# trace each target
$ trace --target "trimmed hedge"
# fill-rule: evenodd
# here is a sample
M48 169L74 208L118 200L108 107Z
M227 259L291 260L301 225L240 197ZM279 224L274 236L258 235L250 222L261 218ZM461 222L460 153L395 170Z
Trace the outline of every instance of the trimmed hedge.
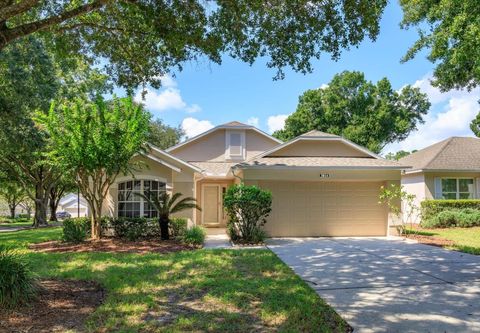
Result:
M441 212L447 210L452 210L471 209L480 210L480 200L467 199L469 200L425 200L421 202L421 209L422 221L421 225L424 226L424 223L428 223L433 219Z
M468 228L466 227L480 226L480 210L472 209L466 208L468 209L452 210L446 210L439 213L433 218L429 220L422 222L422 227L431 228L440 228L459 227Z

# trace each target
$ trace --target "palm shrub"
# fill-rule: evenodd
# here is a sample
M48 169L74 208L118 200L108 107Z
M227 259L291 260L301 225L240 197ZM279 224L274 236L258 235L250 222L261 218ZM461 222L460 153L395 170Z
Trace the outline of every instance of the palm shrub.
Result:
M230 238L234 241L239 241L247 243L260 243L266 236L262 229L263 225L267 222L267 218L271 212L272 199L272 195L270 191L262 189L256 186L247 186L243 184L237 184L228 189L224 197L224 206L229 218L227 228Z
M158 213L158 221L162 240L169 240L169 229L170 215L189 209L195 208L196 209L201 210L199 206L196 203L196 199L192 197L186 197L182 198L182 193L176 193L171 195L166 192L161 193L157 196L152 193L148 192L147 195L140 193L136 194L149 202L154 208Z
M0 308L5 309L9 309L26 303L35 297L37 289L37 282L31 270L29 265L21 255L17 251L3 245L0 245Z

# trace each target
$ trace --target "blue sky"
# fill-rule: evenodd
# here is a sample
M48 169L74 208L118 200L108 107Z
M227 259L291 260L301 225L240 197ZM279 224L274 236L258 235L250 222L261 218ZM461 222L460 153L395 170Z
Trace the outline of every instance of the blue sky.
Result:
M266 68L266 59L260 59L252 66L225 56L220 66L206 61L186 63L183 71L175 73L174 77L166 77L162 88L158 90L149 89L144 102L147 108L157 117L174 126L182 125L189 136L195 135L214 126L233 120L250 123L268 132L282 127L285 117L295 111L298 98L305 90L318 88L329 82L334 75L345 70L356 70L364 72L368 80L376 81L384 77L388 77L396 90L407 84L414 84L427 93L432 103L432 107L423 125L404 142L392 144L385 148L384 153L401 149L418 149L453 135L468 136L473 135L467 126L479 109L477 102L480 97L480 88L470 92L464 91L455 91L442 94L428 83L434 66L425 59L425 53L418 55L415 59L403 64L399 61L418 36L415 29L403 30L398 27L402 17L402 12L396 1L392 1L385 10L382 20L380 34L375 42L366 39L359 47L344 51L340 60L334 63L326 53L321 60L313 62L314 72L306 75L300 74L287 69L285 80L274 81L275 70Z

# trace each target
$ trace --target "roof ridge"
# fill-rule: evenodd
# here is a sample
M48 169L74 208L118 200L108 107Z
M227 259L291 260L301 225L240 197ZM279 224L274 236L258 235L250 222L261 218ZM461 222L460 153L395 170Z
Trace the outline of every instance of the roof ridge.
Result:
M442 152L449 146L452 141L453 137L449 137L443 141L444 142L442 146L441 147L425 165L425 167L428 167L440 154ZM441 143L443 143L442 142L438 142Z

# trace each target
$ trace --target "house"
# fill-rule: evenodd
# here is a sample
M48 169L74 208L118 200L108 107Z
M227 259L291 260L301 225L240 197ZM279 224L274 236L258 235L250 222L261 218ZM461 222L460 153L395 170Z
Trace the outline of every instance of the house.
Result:
M236 122L231 122L216 127L164 151L152 146L148 154L136 156L134 160L143 166L129 175L119 177L111 189L104 208L104 213L113 216L140 217L155 217L156 213L148 203L133 193L168 191L194 197L202 210L191 210L182 214L190 223L210 227L226 226L226 218L222 204L222 197L228 187L243 180L247 184L254 184L271 191L273 199L272 213L265 228L270 236L384 236L388 234L390 215L386 206L378 203L379 188L390 183L400 184L401 170L406 167L397 162L387 160L339 136L315 131L310 132L284 143L252 126Z
M69 193L61 199L60 199L57 210L58 212L63 211L68 212L73 217L83 217L88 216L88 204L84 198L80 196L80 199L77 194L73 193Z
M420 202L426 199L480 199L480 139L471 137L452 137L427 147L401 159L398 161L402 164L411 166L411 169L405 170L402 175L401 179L401 183L407 192L416 196L416 204L420 206Z

